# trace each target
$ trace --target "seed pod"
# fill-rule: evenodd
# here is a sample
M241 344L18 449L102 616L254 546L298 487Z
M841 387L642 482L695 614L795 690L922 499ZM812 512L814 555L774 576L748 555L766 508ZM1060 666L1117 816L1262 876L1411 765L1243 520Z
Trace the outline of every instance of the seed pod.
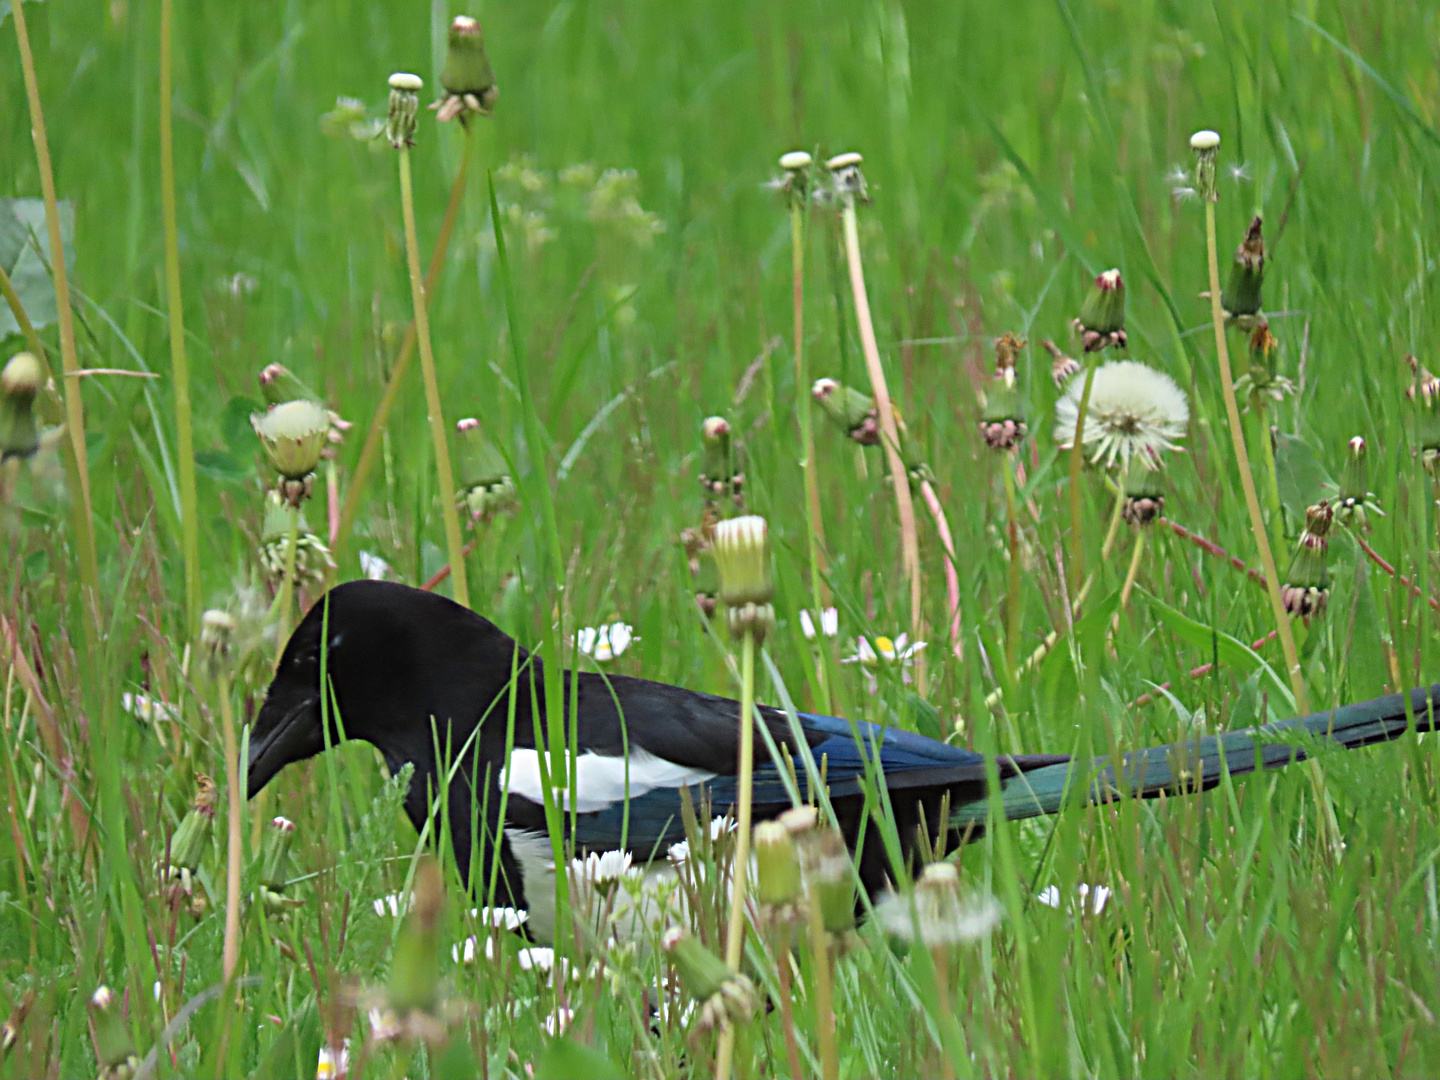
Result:
M313 490L313 474L320 461L329 434L329 418L325 409L314 400L298 399L273 406L263 415L251 415L252 424L271 464L281 476L280 491L293 506L298 506Z
M1218 194L1216 182L1216 162L1221 138L1217 132L1208 129L1195 132L1190 139L1191 148L1197 154L1196 167L1196 190L1202 198L1212 202L1218 201Z
M171 839L170 850L170 866L177 870L182 868L192 871L198 869L204 856L208 850L218 794L214 781L206 775L200 774L196 777L197 791L190 807Z
M1125 347L1127 343L1125 328L1125 290L1119 269L1110 269L1098 275L1082 306L1080 313L1073 324L1081 339L1086 352L1098 351L1108 346Z
M815 834L813 840L806 844L806 872L810 885L812 902L817 905L825 931L838 934L852 930L855 925L855 895L851 860L843 839L837 831L828 828Z
M1233 316L1250 316L1260 313L1262 302L1262 287L1265 269L1265 249L1262 232L1262 218L1257 214L1250 223L1241 245L1237 248L1226 287L1222 293L1222 307L1227 314Z
M295 831L295 823L282 816L276 816L270 823L270 827L266 830L262 846L261 869L261 884L274 891L283 891L290 878L289 854Z
M988 448L999 451L1008 451L1018 446L1028 432L1024 404L1016 384L1015 362L1024 341L1007 332L995 340L996 368L994 376L984 392L979 426Z
M0 462L13 458L27 459L36 453L40 444L39 431L34 413L34 401L40 389L41 369L37 358L29 352L20 352L11 358L0 373Z

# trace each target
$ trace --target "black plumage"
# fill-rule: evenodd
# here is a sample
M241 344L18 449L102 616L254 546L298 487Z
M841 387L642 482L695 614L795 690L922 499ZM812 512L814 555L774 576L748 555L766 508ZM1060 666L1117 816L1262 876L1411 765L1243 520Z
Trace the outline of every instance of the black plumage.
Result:
M393 772L412 762L415 770L404 807L417 829L424 828L443 774L449 774L448 819L457 866L484 876L499 838L497 903L526 908L527 885L515 842L546 833L536 750L536 714L546 730L542 663L486 619L444 598L398 584L363 581L339 585L311 609L288 643L249 742L249 795L253 797L287 764L324 750L320 689L322 668L334 692L330 738L364 739L377 747ZM738 702L631 677L565 672L566 717L575 692L579 751L575 813L566 815L568 840L577 854L625 848L640 862L659 856L684 836L681 792L723 814L734 800L738 747ZM1235 773L1287 764L1305 753L1285 737L1296 729L1352 746L1396 737L1407 729L1405 698L1394 695L1281 724L1126 754L1121 762L1072 760L1064 755L1006 756L995 762L1007 819L1056 812L1068 799L1200 790L1217 782L1224 767ZM947 813L952 830L947 847L987 818L986 761L979 754L896 729L800 712L798 732L813 759L823 761L826 786L838 819L854 847L864 808L864 779L882 772L906 859ZM754 795L756 821L775 816L791 805L778 766L757 738ZM796 727L783 712L762 706L759 712L772 740L808 783ZM858 856L862 880L873 893L893 875L876 830L867 829ZM1411 714L1418 729L1431 729L1433 691L1412 691ZM510 789L501 822L502 782Z

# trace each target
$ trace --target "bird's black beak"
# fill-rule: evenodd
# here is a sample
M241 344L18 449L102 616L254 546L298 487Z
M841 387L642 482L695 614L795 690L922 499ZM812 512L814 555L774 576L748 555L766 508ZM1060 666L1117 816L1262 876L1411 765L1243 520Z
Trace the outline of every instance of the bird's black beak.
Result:
M324 748L318 695L280 698L273 691L262 708L249 739L247 798L253 798L286 764L314 756Z

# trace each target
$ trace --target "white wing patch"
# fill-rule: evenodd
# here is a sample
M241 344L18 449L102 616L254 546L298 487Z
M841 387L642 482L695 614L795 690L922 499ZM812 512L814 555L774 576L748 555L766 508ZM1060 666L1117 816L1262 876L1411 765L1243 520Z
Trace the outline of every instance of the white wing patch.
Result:
M626 797L628 779L628 794L633 799L658 788L676 788L696 785L713 779L717 774L669 762L638 748L627 757L598 755L592 752L582 753L575 761L576 813L587 813L601 810ZM514 748L500 781L510 794L522 797L537 805L543 805L544 798L538 750L525 748ZM569 787L558 792L561 809L570 810Z

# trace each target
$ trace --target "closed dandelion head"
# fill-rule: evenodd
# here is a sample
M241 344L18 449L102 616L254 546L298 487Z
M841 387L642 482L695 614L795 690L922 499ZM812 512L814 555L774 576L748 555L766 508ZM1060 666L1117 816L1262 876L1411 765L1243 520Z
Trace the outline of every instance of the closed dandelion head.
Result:
M432 104L431 108L437 110L437 120L444 122L458 118L464 126L476 115L491 115L498 93L492 70L486 54L483 29L477 20L467 15L456 15L451 23L447 35L447 54L440 81L444 94L441 100Z
M1306 521L1289 568L1284 576L1281 594L1286 610L1292 615L1306 618L1323 613L1327 605L1330 582L1327 563L1328 538L1335 511L1325 499L1310 507L1306 511Z
M719 597L727 606L731 630L735 633L748 633L761 641L775 621L772 601L774 589L770 574L767 521L758 515L747 515L719 522L715 527L712 550L720 578Z
M987 446L995 451L1009 451L1018 446L1028 432L1024 403L1016 383L1016 360L1026 341L1007 331L995 339L996 364L994 376L984 388L979 427Z
M1413 376L1411 384L1406 388L1406 396L1417 404L1417 435L1425 468L1433 476L1440 475L1440 379L1430 372L1413 354L1405 358Z
M1368 490L1368 451L1366 441L1362 436L1357 435L1350 440L1347 446L1346 462L1341 478L1335 510L1336 517L1344 524L1353 528L1364 529L1367 525L1367 513L1383 514L1375 500L1375 494Z
M1142 458L1132 461L1126 473L1124 499L1122 506L1122 519L1136 528L1151 525L1164 511L1163 471L1149 466Z
M504 457L499 448L487 437L480 422L474 418L463 418L456 423L458 441L457 472L460 487L457 493L457 500L469 514L472 521L478 525L486 524L496 516L513 510L518 500L518 494Z
M12 457L23 459L33 456L40 447L40 433L34 413L33 403L39 391L41 382L41 367L36 357L28 352L20 352L10 359L0 371L0 463Z
M280 477L279 490L292 506L297 506L313 492L313 474L320 461L327 441L330 425L328 413L317 401L299 398L271 406L264 414L252 415L251 421L268 459Z
M1083 445L1092 462L1111 467L1138 457L1150 468L1159 468L1165 452L1179 449L1177 441L1184 437L1190 416L1185 392L1166 374L1135 361L1113 361L1096 369L1082 436ZM1073 445L1083 380L1074 378L1056 405L1055 439L1064 450Z
M1231 325L1249 328L1248 357L1248 369L1235 383L1236 395L1248 397L1251 407L1264 408L1270 403L1281 401L1295 391L1294 383L1278 372L1278 362L1280 354L1279 341L1271 331L1268 320L1262 315L1234 316L1229 321Z
M756 1007L757 1001L754 986L745 975L734 971L683 927L676 925L666 930L661 938L662 950L679 975L681 983L699 1005L699 1025L702 1030L711 1030L728 1023L739 1023L749 1019Z
M719 415L706 418L702 423L702 464L699 480L708 500L730 496L737 506L741 505L744 476L739 464L739 455L733 441L731 425L727 419Z
M817 379L812 388L812 397L830 420L850 438L861 445L871 446L879 444L880 432L877 410L873 398L832 378Z
M933 863L927 866L917 881L911 898L893 892L876 905L876 916L882 927L895 937L934 949L977 941L991 933L1001 921L1003 910L993 897L982 895L963 897L960 890L958 872L952 863Z
M418 76L410 73L396 72L389 77L390 93L387 114L386 135L394 149L406 149L413 146L417 125L419 91L423 86L423 80Z
M1085 352L1095 352L1111 346L1123 348L1128 344L1125 329L1125 287L1119 269L1109 269L1097 275L1077 317L1072 324L1079 335Z

